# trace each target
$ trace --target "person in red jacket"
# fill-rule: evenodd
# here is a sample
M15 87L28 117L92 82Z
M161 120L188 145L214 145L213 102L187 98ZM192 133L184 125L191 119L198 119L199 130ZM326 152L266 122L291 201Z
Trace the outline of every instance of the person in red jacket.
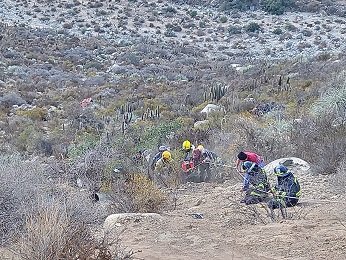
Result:
M250 162L256 165L261 169L265 166L265 164L261 156L253 152L247 151L241 151L237 156L236 166L236 170L239 172L243 172L244 168L244 162ZM244 186L246 183L250 183L249 182L250 175L245 172L243 178ZM241 189L241 192L243 192L243 189Z
M265 164L261 156L253 152L247 151L241 151L237 156L237 158L236 167L238 171L241 171L241 164L246 161L248 161L252 162L256 164L261 168L262 168L266 165Z

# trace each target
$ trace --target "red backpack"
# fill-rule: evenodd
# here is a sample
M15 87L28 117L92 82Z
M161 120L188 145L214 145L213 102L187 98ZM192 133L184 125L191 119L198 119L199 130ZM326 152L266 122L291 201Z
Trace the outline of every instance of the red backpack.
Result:
M194 169L194 162L192 161L183 161L181 166L183 171L185 172L189 172L189 171Z

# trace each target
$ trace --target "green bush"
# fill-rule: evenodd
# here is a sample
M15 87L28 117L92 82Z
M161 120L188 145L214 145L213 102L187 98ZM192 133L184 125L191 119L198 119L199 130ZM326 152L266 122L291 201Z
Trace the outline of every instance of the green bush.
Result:
M167 31L180 32L182 31L181 25L180 27L178 24L173 24L169 23L165 25L165 26L167 30Z
M252 6L256 6L258 1L252 0L226 0L221 3L220 9L224 11L232 9L247 10Z
M189 11L188 13L192 18L196 17L198 13L197 12L196 10L192 10L194 11Z
M297 27L290 23L288 23L285 25L285 29L292 32L296 32L297 31Z
M164 36L169 37L177 37L177 35L173 32L175 31L173 31L169 29L170 30L168 30L164 32Z
M173 14L177 13L177 11L175 7L171 6L167 6L166 8L163 8L163 11L167 13L173 13Z
M228 33L231 35L237 34L241 34L242 28L240 26L236 26L233 25L229 26L228 31Z
M19 110L15 113L17 113L17 115L24 116L28 117L33 120L37 120L41 121L46 119L48 114L48 113L47 109L39 107L35 108L33 108L29 110Z
M254 32L252 33L257 32L262 31L262 30L261 26L257 23L256 22L253 22L249 23L249 24L245 26L245 31L248 32Z
M99 141L99 137L97 135L90 133L84 132L77 136L75 143L70 145L68 151L68 157L71 158L75 158L82 155L89 150L95 147Z
M295 3L291 0L263 0L261 3L261 9L271 14L279 15L283 14L286 10L294 4Z
M38 128L36 126L32 125L28 125L27 127L22 130L15 141L16 149L17 147L18 151L23 152L33 153L38 143L42 138L42 134Z
M281 35L283 32L281 28L275 28L273 31L273 33L277 35Z
M345 119L346 119L346 84L341 82L337 83L333 86L326 90L317 101L312 108L312 114L317 117L319 117L325 115L331 115Z
M221 24L222 23L226 23L228 20L226 16L221 16L220 19Z

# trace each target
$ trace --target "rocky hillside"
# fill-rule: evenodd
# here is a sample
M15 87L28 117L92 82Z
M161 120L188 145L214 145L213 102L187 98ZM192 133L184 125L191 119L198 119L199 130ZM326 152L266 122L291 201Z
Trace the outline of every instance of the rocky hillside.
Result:
M287 13L282 16L274 16L260 12L224 12L212 7L189 6L185 4L169 3L162 1L155 2L143 1L119 1L115 2L91 1L67 1L48 5L46 1L33 2L29 1L16 1L6 0L1 3L3 22L11 24L25 24L30 27L50 29L52 34L60 34L69 33L81 37L95 36L104 38L122 45L129 45L143 38L151 43L174 46L182 46L195 49L199 54L210 58L222 55L228 57L246 57L250 59L285 59L289 57L305 56L314 56L323 51L342 54L345 30L345 18L336 16L329 16L325 13Z
M346 100L345 47L346 23L344 1L290 1L281 15L275 15L258 1L139 1L68 0L64 1L2 0L0 4L0 246L0 258L9 257L6 249L11 249L18 259L81 259L133 259L132 250L141 250L134 255L147 259L343 259L345 254L345 202L343 198L345 191ZM304 195L299 205L289 210L288 218L269 218L266 204L248 207L241 204L240 181L233 165L239 150L253 150L262 155L267 163L282 157L300 157L311 164L310 172L295 171L301 181ZM182 142L187 139L195 145L202 144L219 155L222 166L214 168L212 183L185 183L181 180ZM173 160L166 189L149 179L156 176L148 165L162 143L170 147ZM153 213L153 218L143 218L137 215L115 222L117 232L109 237L102 225L109 214ZM274 4L280 1L261 1Z

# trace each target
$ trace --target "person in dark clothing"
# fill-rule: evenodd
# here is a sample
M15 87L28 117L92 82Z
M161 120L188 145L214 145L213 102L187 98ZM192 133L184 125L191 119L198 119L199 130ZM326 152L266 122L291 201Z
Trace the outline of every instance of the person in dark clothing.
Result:
M278 165L280 166L275 167L274 172L277 177L277 185L271 190L274 196L273 199L268 202L268 207L271 209L283 208L295 206L298 202L301 195L301 188L299 183L297 179L292 172L288 171L287 167L283 165Z
M242 191L246 192L244 199L241 202L247 205L254 204L265 201L268 197L268 192L270 189L270 187L267 176L264 170L255 163L249 161L245 161L242 166L246 173L247 178L244 177L244 181Z

